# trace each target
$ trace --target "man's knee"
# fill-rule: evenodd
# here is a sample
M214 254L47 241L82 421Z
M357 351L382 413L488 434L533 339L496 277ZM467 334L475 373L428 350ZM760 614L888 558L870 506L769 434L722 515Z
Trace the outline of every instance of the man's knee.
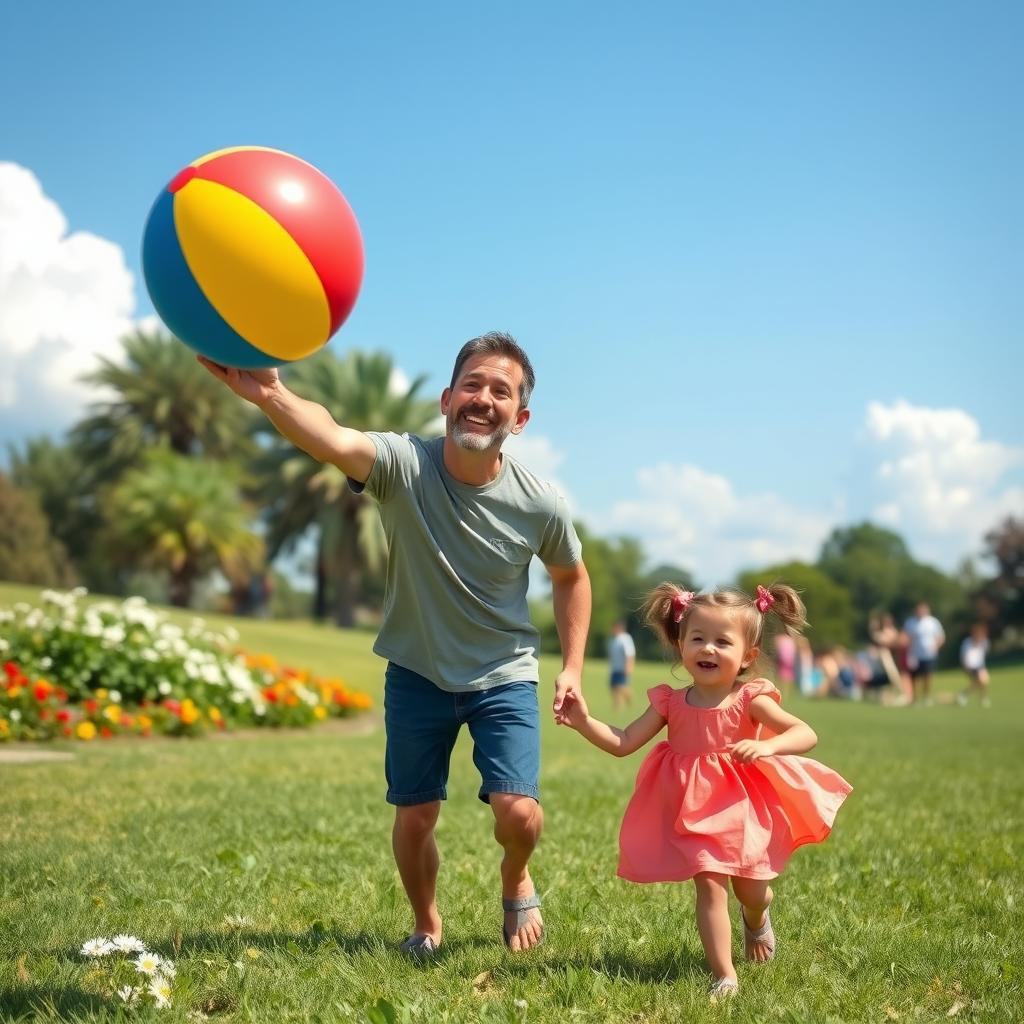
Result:
M535 840L539 837L543 820L543 814L537 801L530 797L516 794L492 793L489 798L495 818L495 832L500 842L504 837L521 840Z
M438 819L441 805L441 801L433 801L428 803L396 807L395 824L395 829L403 835L410 838L429 834L434 828Z

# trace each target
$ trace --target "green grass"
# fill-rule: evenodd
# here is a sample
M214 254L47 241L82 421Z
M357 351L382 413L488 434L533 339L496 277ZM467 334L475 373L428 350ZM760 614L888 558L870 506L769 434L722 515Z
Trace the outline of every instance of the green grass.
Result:
M477 781L466 736L459 742L440 828L442 912L446 921L444 956L425 968L406 963L393 949L410 922L390 852L391 809L383 802L383 730L353 737L318 731L199 741L122 741L73 747L73 762L0 766L0 1020L126 1020L103 998L77 950L85 939L127 930L179 964L174 1007L150 1015L171 1022L203 1009L217 1021L405 1020L410 1021L935 1021L1016 1021L1024 1004L1021 893L1024 668L995 671L993 711L952 706L900 709L794 699L786 705L810 721L822 737L815 755L843 773L856 787L826 844L797 851L775 889L779 957L767 968L740 966L741 996L729 1006L711 1007L689 885L634 886L614 878L617 828L642 754L619 762L545 721L543 791L547 830L533 862L550 935L541 950L516 959L506 954L499 938L498 850L490 834L490 811L474 797ZM246 645L342 678L380 698L382 667L370 652L372 636L298 624L236 622ZM598 714L609 714L603 664L587 667L586 683ZM665 677L662 666L639 666L638 691ZM245 915L254 922L240 931L224 927L225 915ZM0 605L35 591L0 586ZM954 672L939 678L940 691L951 693L962 681ZM545 661L543 692L546 703L555 664Z

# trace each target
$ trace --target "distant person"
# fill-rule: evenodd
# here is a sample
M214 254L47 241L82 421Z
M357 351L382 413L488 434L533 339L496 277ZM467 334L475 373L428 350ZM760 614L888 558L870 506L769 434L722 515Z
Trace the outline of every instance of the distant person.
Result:
M878 618L872 618L869 623L869 633L872 643L878 647L883 666L898 698L897 703L909 703L912 699L912 688L909 672L906 666L906 645L892 614L884 614Z
M729 886L739 901L746 959L763 964L775 955L776 938L768 911L774 895L769 882L778 876L796 847L825 840L850 786L839 774L804 756L818 741L809 725L780 708L781 692L767 679L746 677L757 659L766 619L775 614L785 629L796 632L804 623L804 608L795 590L782 584L758 588L756 599L731 589L696 595L666 583L653 590L644 604L645 619L694 682L681 690L664 683L647 691L650 704L640 717L624 728L613 727L591 717L582 695L570 690L563 705L565 722L595 746L618 757L635 752L668 727L668 739L655 745L643 763L620 830L619 876L637 883L695 881L697 926L713 980L709 996L716 1002L734 995L739 987L732 955Z
M969 685L957 698L959 704L966 706L971 694L978 694L982 708L991 708L989 692L989 676L986 666L986 661L989 644L987 626L983 623L975 623L972 627L970 633L962 642L960 650L960 663L969 678Z
M631 681L634 669L636 655L634 642L621 620L613 624L608 644L608 654L610 673L610 683L613 705L617 710L632 702Z
M797 641L787 633L783 632L774 637L773 644L777 682L782 684L781 688L785 693L792 687L796 679Z
M915 701L922 701L927 705L932 704L931 683L939 652L945 641L944 629L938 619L931 614L929 604L923 601L917 604L914 615L906 620L903 629L907 644L907 660L913 686L913 696Z

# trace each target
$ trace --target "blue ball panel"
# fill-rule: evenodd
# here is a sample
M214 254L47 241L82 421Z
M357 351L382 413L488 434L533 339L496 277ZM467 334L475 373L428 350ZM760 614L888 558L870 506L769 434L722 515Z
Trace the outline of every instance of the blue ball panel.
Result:
M142 254L143 271L147 289L159 316L172 333L202 355L223 365L247 369L267 368L280 365L286 361L267 355L249 343L229 326L207 299L198 285L183 255L174 223L174 195L166 190L160 194L151 211L144 232Z

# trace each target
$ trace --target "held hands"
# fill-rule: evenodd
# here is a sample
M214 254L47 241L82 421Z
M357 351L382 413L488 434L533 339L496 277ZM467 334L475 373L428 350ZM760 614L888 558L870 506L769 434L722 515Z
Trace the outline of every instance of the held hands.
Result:
M570 724L565 717L574 701L582 701L582 691L581 680L579 671L564 668L555 681L555 690L552 708L556 724Z
M732 757L741 763L751 763L762 757L772 755L772 750L765 741L745 739L733 744L727 748Z
M279 386L279 377L277 368L241 370L216 363L203 356L197 356L198 361L212 374L225 383L231 390L244 399L260 407L271 398Z
M567 692L563 700L561 710L556 713L555 720L557 725L565 725L575 730L579 730L589 718L589 710L582 693L578 688Z

